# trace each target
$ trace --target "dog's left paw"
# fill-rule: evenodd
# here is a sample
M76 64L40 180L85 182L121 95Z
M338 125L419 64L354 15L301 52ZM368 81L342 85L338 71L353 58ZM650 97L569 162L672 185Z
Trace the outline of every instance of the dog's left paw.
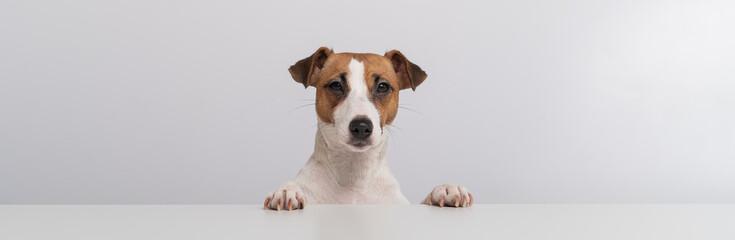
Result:
M441 207L446 206L463 207L467 207L473 205L473 199L472 195L468 189L463 186L455 184L444 184L435 187L432 192L420 203L430 205L435 205Z

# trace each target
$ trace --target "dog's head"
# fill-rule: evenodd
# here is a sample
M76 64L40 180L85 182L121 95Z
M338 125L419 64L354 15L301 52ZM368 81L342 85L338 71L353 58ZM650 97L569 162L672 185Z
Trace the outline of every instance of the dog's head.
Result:
M427 75L420 67L410 62L397 50L390 51L382 56L374 54L335 53L330 49L323 47L310 56L295 63L289 70L294 80L302 84L306 87L312 86L316 88L316 110L319 120L326 125L320 128L330 145L335 144L345 145L349 149L355 151L363 151L378 145L385 137L384 127L391 124L396 116L398 108L399 91L407 88L414 89L424 81Z

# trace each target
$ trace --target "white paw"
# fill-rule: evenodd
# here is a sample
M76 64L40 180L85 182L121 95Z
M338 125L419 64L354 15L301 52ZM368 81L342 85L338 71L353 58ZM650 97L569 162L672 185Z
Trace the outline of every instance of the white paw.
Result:
M441 207L445 206L464 207L471 206L473 203L473 199L472 195L468 189L463 186L455 184L444 184L435 187L432 192L420 203L430 205L435 205Z
M304 209L305 200L304 195L299 186L293 182L290 181L283 184L275 191L267 195L265 200L264 207L265 208L276 210L286 209L290 211L294 209Z

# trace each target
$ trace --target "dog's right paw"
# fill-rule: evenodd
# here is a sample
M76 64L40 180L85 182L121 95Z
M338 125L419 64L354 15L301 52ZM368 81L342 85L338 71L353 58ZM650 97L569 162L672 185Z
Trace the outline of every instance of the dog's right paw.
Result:
M286 209L290 211L294 209L304 209L305 200L304 195L300 188L296 183L289 181L280 186L277 190L267 195L264 205L264 209L271 209L280 211L282 209Z
M472 195L468 189L463 186L455 184L444 184L435 187L432 191L425 199L421 204L433 205L440 206L438 207L449 206L460 207L464 208L473 205L473 199Z

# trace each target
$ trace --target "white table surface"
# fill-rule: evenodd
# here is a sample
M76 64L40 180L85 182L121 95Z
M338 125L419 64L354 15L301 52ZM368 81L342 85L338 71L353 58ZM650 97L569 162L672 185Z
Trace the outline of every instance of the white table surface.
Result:
M486 205L477 204L467 209L441 208L418 205L395 206L389 205L309 205L306 209L292 212L264 210L258 205L0 205L0 240L29 239L236 239L240 240L259 239L449 239L455 240L498 239L627 239L661 239L665 240L682 239L735 239L735 205L569 205L547 204L500 204Z

